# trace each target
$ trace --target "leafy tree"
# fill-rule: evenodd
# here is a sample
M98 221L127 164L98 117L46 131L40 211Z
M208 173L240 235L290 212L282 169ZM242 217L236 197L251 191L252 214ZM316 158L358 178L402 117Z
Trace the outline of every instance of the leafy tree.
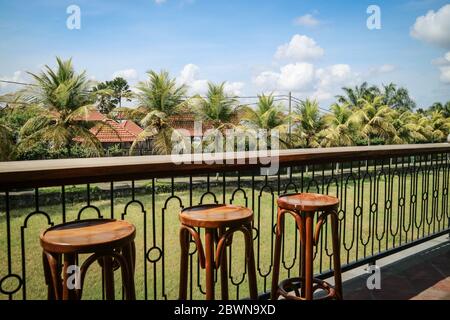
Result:
M375 96L379 95L380 91L376 86L369 86L367 82L363 82L360 86L355 86L354 88L348 87L343 87L344 95L336 95L337 102L344 105L348 105L352 109L360 107L360 103L361 99L370 100L374 98Z
M442 142L446 141L448 136L450 132L450 118L447 118L443 116L443 112L441 111L435 111L433 112L432 112L429 118L430 124L431 129L430 142Z
M3 161L12 160L14 156L15 150L15 145L13 137L12 131L9 127L5 125L0 123L0 161Z
M371 145L371 139L377 137L384 139L385 141L391 139L395 134L395 129L392 123L392 109L383 104L383 96L377 96L367 99L362 98L359 102L362 107L352 115L352 121L359 125L360 135L367 141L367 145Z
M71 59L65 61L57 57L57 68L54 70L48 66L45 66L45 70L39 74L30 73L36 82L35 86L29 88L26 93L28 100L36 104L39 108L38 115L28 120L21 129L19 135L20 139L19 144L19 148L27 148L40 141L46 141L50 149L54 150L64 148L66 149L69 156L71 156L71 149L76 143L74 139L77 138L83 141L84 147L94 150L99 156L103 152L101 144L95 136L88 130L96 123L88 122L83 120L93 108L93 98L90 92L90 82L86 79L85 72L78 74L74 71Z
M241 111L241 123L246 127L254 129L263 129L267 131L267 136L270 137L272 130L278 130L279 140L283 145L287 145L287 131L286 118L282 111L281 112L282 107L280 104L276 104L272 94L268 95L261 94L263 95L258 95L258 102L255 110L248 106L243 107ZM270 141L269 139L268 144L269 146Z
M318 133L323 129L324 121L320 114L318 101L306 99L296 105L293 115L293 140L294 146L305 148L314 148L319 146L320 144Z
M169 118L185 111L190 108L190 99L185 99L187 88L185 85L177 85L176 79L170 78L169 73L165 71L158 72L152 71L148 71L148 80L144 82L140 82L137 87L138 91L137 97L140 105L139 108L133 110L120 108L116 111L127 113L132 116L141 118L140 122L143 126L144 130L133 144L130 152L133 152L137 144L148 138L152 138L152 146L156 153L161 154L170 154L172 150L171 138L174 131L170 124Z
M383 89L381 93L383 97L383 104L388 106L395 110L406 111L412 111L416 106L415 102L411 98L407 89L402 87L398 88L393 82L387 85L383 85Z
M448 118L450 118L450 101L446 102L448 103L443 104L439 102L434 103L429 109L429 110L431 113L436 112L441 112L443 117Z
M200 119L208 123L209 123L217 129L222 130L226 128L234 127L238 122L238 114L239 110L238 105L238 101L236 97L226 94L224 89L225 83L215 84L210 82L208 85L208 91L205 99L200 99L195 110Z
M419 123L414 120L415 116L412 112L408 111L402 112L396 111L392 111L392 124L395 129L394 134L388 139L388 143L393 144L402 144L422 142L426 141L426 129Z
M320 146L327 147L350 146L354 144L354 138L356 134L356 126L352 119L352 115L353 113L347 105L335 104L331 106L331 113L323 116L323 120L325 124L325 129L319 132Z
M121 108L123 98L130 102L133 94L126 80L120 77L117 77L111 81L102 82L95 86L92 91L97 97L97 107L100 112L104 114L109 114L115 107Z

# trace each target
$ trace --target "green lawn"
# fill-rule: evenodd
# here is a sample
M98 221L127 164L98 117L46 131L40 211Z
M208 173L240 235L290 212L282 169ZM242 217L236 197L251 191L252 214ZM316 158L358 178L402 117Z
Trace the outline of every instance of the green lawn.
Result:
M443 195L443 181L441 172L440 177L439 191L436 195L437 206L433 204L433 193L431 184L423 188L424 181L421 175L418 180L416 215L409 215L414 206L411 202L411 178L400 179L396 178L387 183L380 178L377 189L368 181L347 184L347 188L339 188L343 212L341 212L342 248L342 263L344 264L412 239L448 227L448 198ZM136 199L142 203L147 214L143 213L138 203L131 203L131 197L114 199L114 217L121 218L128 203L125 219L136 225L137 229L136 291L138 299L144 299L144 284L147 283L147 299L155 299L176 299L178 292L179 260L179 245L178 238L180 202L189 207L189 191L177 192L173 195L165 193L155 195L155 207L153 212L151 193L143 195L136 195ZM48 227L47 218L41 214L34 215L25 222L25 217L36 209L30 208L12 210L10 223L11 231L12 273L22 277L22 240L21 236L23 232L26 290L26 299L46 299L46 292L42 268L41 250L39 243L39 233ZM251 189L245 188L235 194L234 204L245 205L244 191L248 200L247 206L255 208L255 227L259 227L259 239L254 242L257 261L257 270L262 276L258 276L259 292L270 289L273 235L271 233L276 212L275 205L277 191L274 185L273 197L270 188L256 189L253 198ZM238 234L234 238L232 249L232 259L230 287L230 297L235 299L237 290L234 284L241 282L244 268L243 243L242 235ZM286 242L284 249L284 267L292 270L290 276L296 276L298 272L298 257L295 253L295 233L294 224L288 218ZM96 264L87 274L83 299L101 299L101 285L99 268ZM327 231L322 233L322 241L317 250L315 265L318 271L327 271L330 266L331 246L328 227ZM6 221L4 211L0 215L0 279L8 274L7 263ZM213 187L210 191L194 189L192 204L214 202L213 192L218 202L222 202L222 187ZM155 263L146 261L146 280L144 274L144 236L147 240L146 251L155 245L164 250L164 256ZM49 214L52 222L56 224L62 222L62 206L44 206L39 209ZM86 203L68 203L66 207L67 221L75 219ZM93 201L91 205L97 207L105 219L111 216L111 203L107 200ZM194 298L203 299L198 286L196 256L194 256L193 285ZM97 217L97 211L92 208L85 208L80 215L83 219ZM327 188L320 185L319 189L311 188L313 192L327 192L331 194L337 194L336 184ZM18 284L14 278L3 282L3 290L11 290ZM239 298L246 297L248 293L246 279L239 287ZM234 187L226 190L225 198L229 204ZM429 201L422 203L421 197L428 187ZM23 288L13 295L13 299L22 299ZM149 255L152 260L158 251L152 250ZM286 269L282 269L281 278L288 276ZM116 285L117 296L121 296L120 286ZM391 199L391 210L384 204ZM117 284L120 280L120 274L116 271ZM0 294L0 299L8 299L7 295ZM200 284L205 279L201 270ZM217 297L220 292L218 281L216 292ZM378 207L371 207L371 203L378 203ZM164 224L164 242L161 233ZM447 216L442 212L447 208ZM147 229L144 235L144 224ZM371 195L378 195L372 199ZM156 288L154 283L156 275Z

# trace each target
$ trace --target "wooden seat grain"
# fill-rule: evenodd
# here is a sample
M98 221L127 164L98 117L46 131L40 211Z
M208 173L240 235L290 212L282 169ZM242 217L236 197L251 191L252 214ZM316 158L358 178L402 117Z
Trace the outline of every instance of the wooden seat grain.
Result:
M211 228L230 227L247 223L252 221L253 217L253 213L250 209L243 207L231 205L217 204L200 205L182 210L179 217L182 224L194 227Z
M77 253L101 251L102 248L121 247L127 243L134 239L136 230L134 226L126 221L109 219L94 219L90 220L76 221L55 226L43 231L40 237L41 245L45 251L57 253Z

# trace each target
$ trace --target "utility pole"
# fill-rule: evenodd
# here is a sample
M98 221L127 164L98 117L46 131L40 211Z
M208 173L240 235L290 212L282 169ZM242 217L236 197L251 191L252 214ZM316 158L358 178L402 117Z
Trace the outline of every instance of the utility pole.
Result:
M288 109L289 107L288 122L288 127L289 125L288 132L288 137L289 145L291 142L291 128L292 124L291 122L292 104L292 92L289 92Z

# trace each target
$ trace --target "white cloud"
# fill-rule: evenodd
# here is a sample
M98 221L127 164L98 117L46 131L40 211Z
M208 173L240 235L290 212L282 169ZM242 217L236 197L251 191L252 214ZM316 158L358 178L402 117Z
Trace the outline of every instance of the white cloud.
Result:
M185 65L177 78L177 83L187 85L191 94L205 94L208 89L208 79L199 79L199 67L193 63ZM227 94L234 95L240 95L242 90L245 85L243 82L230 82L226 81L224 86L224 90Z
M155 3L159 5L163 4L167 1L165 0L154 0Z
M316 74L316 80L315 91L312 95L312 97L319 101L329 100L340 91L343 86L352 86L361 81L359 74L355 72L351 69L350 65L346 64L334 64L336 65L329 66L325 68L321 68L317 69Z
M368 73L369 76L379 75L388 73L393 72L396 68L397 67L391 64L383 64L383 65L371 68Z
M319 25L320 23L321 22L317 19L311 14L308 14L298 17L294 20L294 24L296 25L310 27L315 27Z
M138 72L134 69L124 69L126 70L121 70L114 72L112 76L113 78L120 77L121 77L129 81L134 80L136 80L138 77Z
M437 58L432 61L432 64L438 67L440 72L440 80L441 82L449 84L450 82L450 51L449 51L442 57Z
M450 83L450 65L446 66L440 67L440 73L441 71L440 80L445 83Z
M322 57L324 54L324 50L319 46L316 43L313 39L303 35L296 34L292 38L290 42L279 46L275 54L275 59L289 59L297 61L297 62L313 60Z
M450 3L441 8L437 11L430 10L425 16L421 16L417 18L415 23L411 29L411 35L416 38L429 43L442 47L446 48L450 48Z
M338 64L325 68L317 69L316 76L319 81L319 86L324 87L329 86L335 84L340 84L346 81L353 76L351 70L350 66L346 64Z
M261 73L253 79L254 84L264 90L271 90L294 91L298 92L303 91L311 90L315 76L314 66L309 63L297 63L286 65L280 68L279 72L266 71Z

